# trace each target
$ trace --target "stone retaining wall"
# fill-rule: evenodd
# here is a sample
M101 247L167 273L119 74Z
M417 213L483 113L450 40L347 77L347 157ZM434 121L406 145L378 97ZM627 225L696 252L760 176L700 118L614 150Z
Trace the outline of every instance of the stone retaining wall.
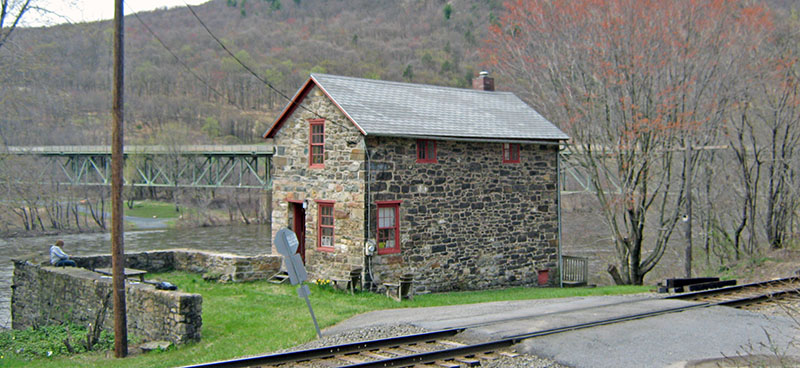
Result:
M113 331L113 304L111 296L111 278L90 270L111 267L111 255L73 256L79 267L55 268L48 264L38 265L22 261L15 261L11 302L12 328L19 329L69 321L83 325L102 323L105 330ZM200 339L202 322L202 295L173 291L156 290L153 285L129 282L126 286L126 300L128 332L146 341L167 340L177 344ZM274 255L245 256L197 251L185 249L175 249L125 254L125 266L152 272L166 272L174 270L206 274L220 281L249 281L269 278L280 270L282 258Z
M166 272L174 270L213 275L215 279L224 282L231 281L235 282L267 279L279 271L281 266L282 258L276 255L241 256L230 254L206 252L186 249L173 249L126 254L125 267L145 270L149 272ZM111 267L111 255L106 255L72 257L80 267L91 269Z
M15 265L12 290L12 328L21 329L70 321L82 325L102 323L104 330L113 331L113 307L111 278L107 277L83 268L60 268L36 265L23 261L13 261ZM126 300L128 333L139 337L146 341L167 340L177 344L200 339L202 322L202 295L181 292L156 290L153 285L137 283L126 285Z

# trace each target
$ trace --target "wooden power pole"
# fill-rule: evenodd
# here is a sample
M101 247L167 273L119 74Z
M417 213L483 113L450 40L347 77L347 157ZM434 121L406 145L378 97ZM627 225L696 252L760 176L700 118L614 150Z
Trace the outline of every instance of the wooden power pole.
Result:
M692 155L692 142L687 139L686 140L684 168L685 182L686 208L685 219L685 236L686 240L685 255L685 278L692 278L693 245L692 242L692 223L693 219L692 196L692 177L693 173L692 166L693 162Z
M123 0L115 0L114 37L114 75L112 113L113 117L112 140L112 226L111 230L112 252L112 285L113 291L114 315L115 357L120 358L126 357L128 352L127 345L127 327L124 268L123 221L122 191L123 179L123 128L124 34L124 21Z

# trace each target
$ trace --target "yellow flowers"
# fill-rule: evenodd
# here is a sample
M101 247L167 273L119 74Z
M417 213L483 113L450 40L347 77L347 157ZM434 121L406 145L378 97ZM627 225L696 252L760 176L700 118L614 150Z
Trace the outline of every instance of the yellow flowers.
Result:
M332 281L328 279L316 279L315 282L317 285L324 286L328 286L332 285Z

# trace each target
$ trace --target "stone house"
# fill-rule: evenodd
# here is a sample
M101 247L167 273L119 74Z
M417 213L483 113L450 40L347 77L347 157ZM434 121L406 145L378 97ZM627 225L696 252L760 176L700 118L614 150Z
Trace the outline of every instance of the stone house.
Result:
M378 285L387 282L396 283L401 274L414 273L416 291L448 291L537 284L537 270L558 267L559 246L558 146L569 137L510 92L495 92L493 80L484 73L473 81L473 90L316 74L310 76L263 137L272 140L277 150L273 158L272 220L273 234L285 226L296 232L301 244L299 250L311 278L346 278L353 269L363 268L364 279ZM370 242L375 250L370 256L364 250Z

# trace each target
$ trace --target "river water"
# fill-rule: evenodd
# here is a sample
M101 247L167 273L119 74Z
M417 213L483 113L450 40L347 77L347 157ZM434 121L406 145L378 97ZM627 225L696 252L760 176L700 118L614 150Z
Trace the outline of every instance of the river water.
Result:
M181 229L166 229L126 232L124 236L124 248L126 253L177 248L187 248L217 252L231 253L239 255L270 254L269 241L271 235L267 227L260 225ZM32 254L37 254L36 259L49 260L49 248L58 238L65 242L64 251L71 255L86 255L109 254L111 248L110 233L94 233L24 238L0 239L0 328L10 328L10 304L13 269L12 259L19 258L29 259Z

